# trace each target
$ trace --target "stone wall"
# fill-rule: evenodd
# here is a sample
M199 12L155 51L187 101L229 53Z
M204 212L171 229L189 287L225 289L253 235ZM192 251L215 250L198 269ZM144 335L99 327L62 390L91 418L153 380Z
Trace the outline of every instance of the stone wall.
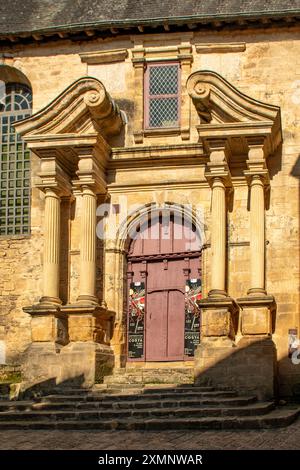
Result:
M136 98L141 91L135 88L135 72L132 62L132 49L139 46L150 47L174 46L183 42L192 46L191 72L202 69L216 71L241 91L258 100L282 107L283 149L270 158L268 163L271 175L271 187L266 214L266 234L267 244L266 279L267 291L276 298L276 324L273 338L277 352L280 390L282 394L290 394L294 384L300 382L300 366L293 365L287 356L289 328L300 328L299 301L299 202L300 92L300 48L299 31L287 28L278 30L243 32L189 33L182 36L175 34L137 36L104 41L92 40L82 45L65 41L37 47L19 46L10 50L14 57L5 59L5 63L22 71L32 84L34 112L46 105L76 79L88 75L101 79L108 91L126 113L128 120L125 135L113 142L115 146L137 146L133 134L133 123L137 106ZM43 236L43 193L33 188L31 219L31 237L0 238L1 265L0 270L0 339L6 339L7 363L17 363L31 341L30 316L23 312L22 307L37 302L41 294L41 279ZM127 195L130 203L142 204L160 200L179 202L204 203L208 245L203 257L204 292L209 291L209 221L210 193L203 176L204 165L197 163L182 170L171 164L163 167L157 162L141 172L139 167L112 171L108 175L113 203L117 203L119 194ZM249 229L248 188L236 176L233 206L228 215L228 233L231 244L228 248L228 293L234 297L244 296L249 286ZM114 338L115 352L125 339L121 328L124 303L124 271L116 266L116 277L112 277L110 263L121 263L120 259L107 253L103 270L103 255L99 254L98 291L101 298L103 289L102 275L106 276L104 300L117 312L117 326ZM75 301L77 295L79 272L79 252L80 197L71 206L70 249L62 254L62 259L71 258L70 271L62 273L63 300ZM198 137L195 127L199 122L195 109L191 105L190 138L183 142L180 135L149 136L144 138L143 145L148 146L160 145L169 146L196 142ZM121 49L128 49L128 57L117 63L89 65L81 60L79 53ZM245 42L245 50L222 53L211 48L196 52L196 44L215 44L224 43ZM32 183L37 169L37 159L32 155ZM193 182L198 178L200 184Z

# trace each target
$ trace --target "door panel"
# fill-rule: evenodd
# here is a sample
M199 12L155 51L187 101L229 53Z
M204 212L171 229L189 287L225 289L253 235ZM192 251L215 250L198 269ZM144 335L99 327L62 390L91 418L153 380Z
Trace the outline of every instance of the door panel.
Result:
M170 290L168 293L168 300L167 317L168 326L167 347L167 360L183 360L184 344L184 295L182 291L176 290Z
M146 360L151 361L155 361L166 360L167 327L167 317L166 313L167 309L167 292L163 291L152 291L147 293L147 305L146 309L147 313L146 320Z
M164 262L164 261L149 263L147 273L147 290L146 313L146 360L150 361L161 360L182 360L184 351L184 288L185 284L183 270L184 260L169 260Z

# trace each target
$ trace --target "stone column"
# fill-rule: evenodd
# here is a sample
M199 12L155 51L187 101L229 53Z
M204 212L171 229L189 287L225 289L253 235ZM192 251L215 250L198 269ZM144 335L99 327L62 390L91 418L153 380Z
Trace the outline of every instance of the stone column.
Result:
M67 344L68 340L67 321L66 315L61 311L60 286L60 247L61 233L60 229L61 223L61 203L62 187L59 187L56 181L56 187L50 187L46 185L41 185L41 189L45 192L44 227L44 245L43 268L43 294L38 304L23 308L23 310L31 315L31 327L32 347L31 351L35 357L40 358L42 354L55 351L57 347ZM64 188L66 191L67 185L67 180ZM36 365L35 372L39 370Z
M217 139L207 144L210 151L210 158L205 175L211 187L211 260L210 264L211 274L211 285L207 298L201 299L198 303L201 313L201 341L195 353L195 383L199 384L216 383L221 384L228 383L228 374L227 363L224 367L224 362L232 352L238 324L238 309L236 303L226 292L226 247L227 243L226 236L227 201L226 193L232 186L231 177L227 161L227 142L221 139Z
M250 288L248 291L248 295L257 295L266 294L265 287L265 207L264 184L261 176L258 174L252 176L250 184L250 249L251 281Z
M242 307L241 320L241 326L242 334L248 337L258 335L269 336L272 332L274 320L275 305L273 296L267 294L265 287L265 248L266 244L265 239L265 187L269 185L269 177L264 154L264 138L248 138L249 152L247 163L248 168L244 173L249 185L250 197L250 267L251 271L250 276L250 285L246 296L237 299L238 304Z
M60 246L60 196L56 193L54 189L46 188L45 193L45 224L44 247L43 283L43 296L40 301L41 303L60 304L61 302L59 298L59 274L60 268L59 264Z
M226 191L224 183L220 177L214 177L212 183L212 192L211 215L211 289L208 296L221 297L226 296L225 287L225 271L226 249Z
M97 198L95 192L88 186L82 186L82 212L81 227L80 250L80 290L78 300L80 302L97 304L98 302L95 294L96 274L96 212Z
M247 352L247 369L244 373L252 377L252 385L259 390L265 390L267 395L272 396L273 392L276 357L276 349L272 339L272 333L274 326L276 310L276 304L272 295L268 295L265 289L265 202L265 187L269 185L269 178L264 153L264 138L248 138L249 156L247 162L248 169L244 173L249 185L250 197L250 274L249 278L250 287L245 297L238 298L237 302L241 307L241 329L242 337L237 345L240 350Z

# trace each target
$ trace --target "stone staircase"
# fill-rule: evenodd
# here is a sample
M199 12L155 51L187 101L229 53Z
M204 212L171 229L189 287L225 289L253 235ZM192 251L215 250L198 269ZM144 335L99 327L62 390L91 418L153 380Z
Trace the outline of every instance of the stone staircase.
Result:
M116 383L107 378L106 383L96 386L92 389L62 388L54 388L49 395L36 397L31 400L8 401L4 399L0 401L0 429L23 429L94 430L173 430L256 429L285 426L292 423L298 417L300 408L296 406L282 407L276 407L273 402L258 402L255 396L239 396L234 390L197 386L190 384L162 383L158 384L132 383Z

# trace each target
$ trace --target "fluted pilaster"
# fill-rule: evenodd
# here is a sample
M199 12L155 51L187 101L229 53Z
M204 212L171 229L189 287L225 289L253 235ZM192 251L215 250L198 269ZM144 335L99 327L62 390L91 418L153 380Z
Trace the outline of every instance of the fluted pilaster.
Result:
M53 189L45 189L45 224L44 247L43 284L43 297L41 298L41 302L61 303L59 296L59 266L60 244L60 198Z
M224 183L220 177L214 177L212 184L212 193L211 216L211 251L212 255L211 260L211 289L208 296L222 296L226 295L225 290L225 271L226 249L226 189Z
M248 294L265 294L265 215L264 184L260 175L253 175L251 179L250 188L250 245L251 267L251 287L248 292Z
M92 302L97 302L95 294L96 272L96 195L92 189L86 186L82 190L82 214L81 229L80 252L81 261L80 266L80 294L77 301Z

